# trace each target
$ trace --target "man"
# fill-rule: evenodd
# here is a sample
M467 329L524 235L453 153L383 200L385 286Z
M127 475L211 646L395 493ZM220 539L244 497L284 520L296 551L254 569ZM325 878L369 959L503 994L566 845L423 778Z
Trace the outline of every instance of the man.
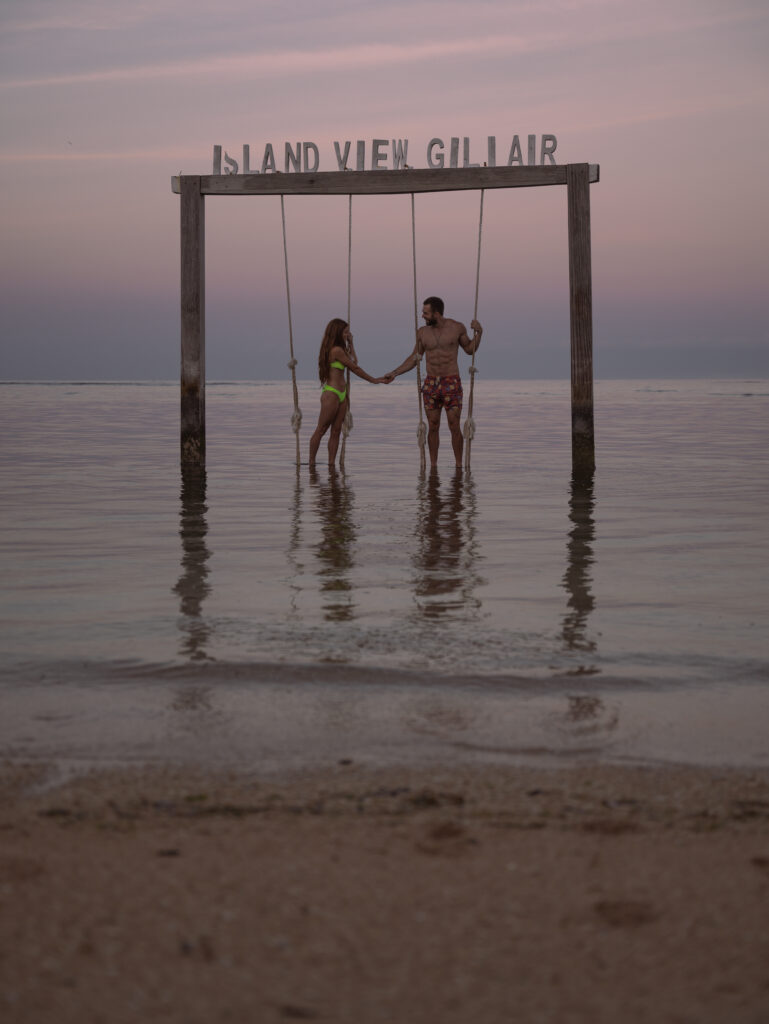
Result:
M422 315L426 324L417 331L417 339L413 352L399 367L384 376L388 384L396 377L416 367L422 354L425 354L426 374L422 388L423 401L428 425L427 441L432 469L437 465L441 410L445 409L457 468L462 468L463 438L460 423L463 394L457 359L459 347L472 356L481 342L482 328L477 320L472 320L473 338L469 339L465 326L458 321L444 317L444 302L435 295L424 300Z

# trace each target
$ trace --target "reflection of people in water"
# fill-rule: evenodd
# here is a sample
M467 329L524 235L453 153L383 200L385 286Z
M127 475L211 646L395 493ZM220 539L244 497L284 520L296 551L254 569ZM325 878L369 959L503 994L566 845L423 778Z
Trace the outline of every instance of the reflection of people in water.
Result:
M354 564L354 544L357 537L354 516L354 493L343 476L330 466L327 482L321 483L316 472L311 471L310 480L315 489L315 502L321 527L321 540L315 549L320 565L321 591L325 599L324 610L326 619L336 621L350 620L354 615L354 605L352 599L352 584L348 575Z
M596 649L596 641L586 638L587 620L595 605L591 589L592 580L591 567L594 561L593 546L595 531L593 514L594 506L593 470L574 470L571 482L569 506L569 518L572 524L567 547L567 564L562 583L568 594L568 612L563 619L562 634L567 649L590 652Z
M206 472L204 467L183 463L180 499L180 534L182 545L181 574L173 590L180 598L180 612L183 617L182 624L183 640L180 652L192 660L203 660L207 658L206 646L211 632L202 615L202 605L211 588L207 581L209 573L208 562L210 555L206 542L208 528L206 518Z
M453 611L467 611L468 607L478 608L481 602L473 597L473 591L479 581L474 568L476 557L475 530L475 497L473 479L458 472L453 473L446 491L442 491L437 469L433 469L418 484L418 521L416 530L417 548L415 562L418 572L415 583L415 591L422 615L437 617Z

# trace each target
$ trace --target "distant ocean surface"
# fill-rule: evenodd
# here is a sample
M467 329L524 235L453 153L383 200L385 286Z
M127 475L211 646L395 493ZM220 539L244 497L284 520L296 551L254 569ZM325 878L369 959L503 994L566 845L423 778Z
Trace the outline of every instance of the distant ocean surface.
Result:
M210 383L207 388L207 457L205 473L179 469L179 384L1 384L3 498L0 693L0 758L50 758L65 763L174 759L275 766L349 757L375 762L404 757L549 758L578 757L769 765L769 494L769 380L612 381L596 383L596 473L572 479L568 381L477 382L471 473L457 475L445 425L437 474L419 475L417 386L406 378L388 387L353 383L354 429L347 443L344 472L328 473L323 443L315 476L305 463L320 397L315 383L300 383L302 465L296 469L290 383Z

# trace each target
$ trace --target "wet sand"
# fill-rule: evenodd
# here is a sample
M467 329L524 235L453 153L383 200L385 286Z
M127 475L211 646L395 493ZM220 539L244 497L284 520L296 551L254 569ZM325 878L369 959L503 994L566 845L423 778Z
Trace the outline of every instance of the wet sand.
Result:
M102 770L63 783L45 763L5 764L0 772L0 1018L19 1024L158 1021L187 1024L233 1021L438 1022L698 1022L766 1022L769 1014L769 772L711 768L621 767L586 762L560 768L478 765L365 768L342 762L313 773L236 774L175 768Z

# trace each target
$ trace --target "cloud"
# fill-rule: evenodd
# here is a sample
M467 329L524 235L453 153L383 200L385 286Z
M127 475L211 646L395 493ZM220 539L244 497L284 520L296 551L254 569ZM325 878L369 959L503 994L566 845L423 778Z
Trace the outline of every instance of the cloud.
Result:
M567 15L577 16L581 5L569 2L554 4L563 14L558 27L539 28L521 19L519 32L503 31L507 13L494 4L474 8L473 28L496 21L491 15L495 10L497 30L482 34L469 33L440 40L421 31L410 32L410 41L351 42L344 46L271 49L230 52L179 59L15 78L0 82L0 88L14 89L143 81L151 79L236 78L238 82L332 72L338 74L415 64L423 66L475 56L487 61L500 57L553 54L590 49L596 46L685 34L763 18L758 12L734 10L713 14L683 14L654 6L655 17L646 12L626 18L618 16L616 5L606 4L607 16L599 25L592 21L588 32L580 19L573 25ZM371 31L371 18L382 16L380 11L358 24L356 34L366 39L382 37L382 30ZM142 6L133 16L137 22L150 16L151 7ZM66 16L53 16L45 28L67 22ZM456 17L442 23L451 24L454 32L462 28ZM99 27L114 28L120 25L95 22ZM527 8L538 11L540 24L543 8ZM552 5L543 5L552 13Z
M277 53L230 54L179 61L120 68L98 69L91 71L6 81L0 87L11 88L126 81L135 79L188 77L204 75L261 78L327 71L352 70L493 52L522 53L532 49L532 42L520 36L496 36L407 45L373 44L317 51L309 50L287 50Z
M609 129L660 122L666 122L695 117L712 117L717 114L742 108L748 108L755 104L764 104L766 100L765 92L757 92L750 94L741 94L731 97L723 96L715 100L710 98L704 102L689 102L681 98L672 103L667 103L660 107L639 112L635 111L595 120L573 120L569 122L569 132L574 133L604 131Z
M88 162L103 161L115 161L120 162L157 160L176 161L180 159L180 146L140 150L78 151L70 148L57 152L24 152L0 153L0 164L21 164L47 162L61 162L68 163L82 161Z
M80 32L97 32L122 31L157 17L160 9L176 6L173 0L133 0L130 4L106 5L103 0L91 0L77 4L58 5L52 10L48 4L26 4L23 17L18 16L21 6L10 9L12 14L2 20L2 30L5 35L69 31Z

